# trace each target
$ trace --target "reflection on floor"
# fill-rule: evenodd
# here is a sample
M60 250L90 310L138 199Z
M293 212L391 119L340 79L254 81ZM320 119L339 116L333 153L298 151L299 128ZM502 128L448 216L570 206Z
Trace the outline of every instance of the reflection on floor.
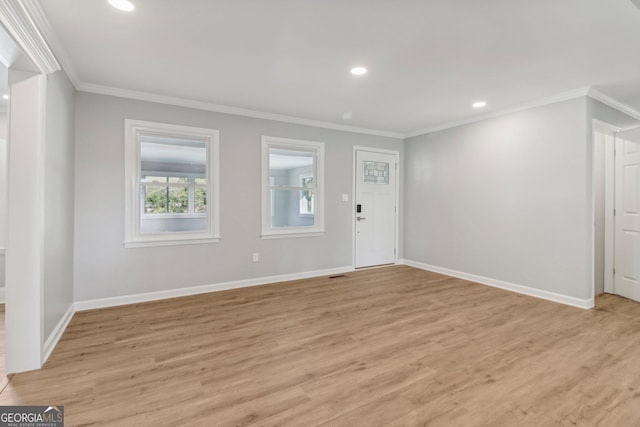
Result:
M324 277L77 313L43 369L14 375L0 397L0 405L33 404L64 404L67 425L163 426L186 425L234 426L456 426L640 426L640 304L611 295L598 296L595 310L579 309L404 266L352 272L334 279Z

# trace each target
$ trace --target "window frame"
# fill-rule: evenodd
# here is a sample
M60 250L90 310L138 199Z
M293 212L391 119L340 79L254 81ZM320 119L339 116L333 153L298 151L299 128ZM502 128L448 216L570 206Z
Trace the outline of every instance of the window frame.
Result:
M320 142L267 136L262 136L262 209L262 226L261 239L267 239L288 238L321 236L325 234L324 221L324 143ZM271 195L271 190L279 187L270 184L270 170L269 155L272 148L313 152L313 177L315 182L314 201L314 226L304 226L272 227L272 210L273 199ZM291 189L289 186L281 189Z
M219 131L215 129L203 128L129 119L125 119L125 226L124 248L159 246L197 244L215 243L221 240L219 222L220 218L219 187ZM141 219L154 217L171 218L193 218L202 217L202 214L196 215L181 214L175 215L146 214L142 211L141 192L140 134L155 134L180 138L190 138L204 140L207 153L206 182L207 193L206 232L170 232L159 234L141 234L140 229Z

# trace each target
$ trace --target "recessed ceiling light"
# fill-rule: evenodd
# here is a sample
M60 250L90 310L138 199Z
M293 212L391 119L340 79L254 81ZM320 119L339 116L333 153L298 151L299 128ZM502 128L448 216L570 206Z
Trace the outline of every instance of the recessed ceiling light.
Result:
M482 108L486 106L488 104L484 101L476 101L478 102L474 102L472 105L473 108Z
M9 95L8 94L4 94L2 97L3 97L3 99L7 100L9 99Z
M115 8L122 11L130 12L134 10L135 6L131 1L127 0L108 0L109 4L110 4Z
M355 67L350 70L351 74L358 76L359 76L363 75L367 73L367 69L365 67L357 66L359 67Z

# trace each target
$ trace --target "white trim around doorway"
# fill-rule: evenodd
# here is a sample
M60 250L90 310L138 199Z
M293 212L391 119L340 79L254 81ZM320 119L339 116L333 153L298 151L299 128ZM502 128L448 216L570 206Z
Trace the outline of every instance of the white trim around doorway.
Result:
M395 226L395 248L394 263L398 265L399 255L399 220L401 212L400 199L400 182L401 176L400 151L361 146L353 146L352 173L352 196L351 201L352 213L351 217L352 235L352 268L356 269L356 231L355 227L356 219L356 195L357 151L364 151L385 154L390 154L395 156L396 172L395 205L396 205Z

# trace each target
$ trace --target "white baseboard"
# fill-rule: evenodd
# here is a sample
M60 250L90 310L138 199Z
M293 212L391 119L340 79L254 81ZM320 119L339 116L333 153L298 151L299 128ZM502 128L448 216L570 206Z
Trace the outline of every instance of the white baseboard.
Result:
M6 301L6 289L3 285L1 288L0 286L0 304L4 304Z
M45 342L43 351L43 355L42 364L46 362L55 347L62 336L72 318L75 313L75 304L72 303L67 310L54 329Z
M584 309L589 309L594 307L594 298L585 299L581 299L565 295L511 283L476 275L431 265L411 260L404 259L398 261L400 263L417 268L450 276L506 290L559 303Z
M286 281L297 280L315 277L346 273L353 271L353 266L328 269L264 277L242 280L182 288L138 294L81 301L77 301L75 304L76 311L82 311L145 302L192 295L214 292L239 288L269 284Z

